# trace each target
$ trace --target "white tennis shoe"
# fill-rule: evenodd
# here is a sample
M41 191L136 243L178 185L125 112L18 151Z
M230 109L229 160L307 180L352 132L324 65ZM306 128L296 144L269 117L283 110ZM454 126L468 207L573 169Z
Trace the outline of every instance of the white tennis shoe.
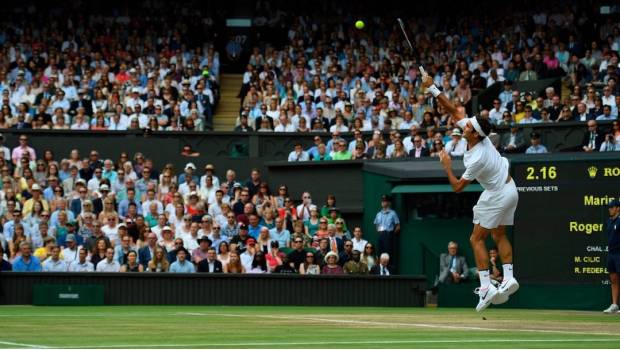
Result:
M515 278L514 277L507 280L505 280L501 283L499 288L498 289L500 294L505 296L508 297L516 292L519 288L519 284Z
M603 313L608 314L616 313L620 312L619 306L616 304L611 304L608 308L603 311Z
M494 300L498 295L498 290L494 285L490 285L485 288L478 288L473 292L479 296L479 302L476 307L476 312L480 312L487 308Z

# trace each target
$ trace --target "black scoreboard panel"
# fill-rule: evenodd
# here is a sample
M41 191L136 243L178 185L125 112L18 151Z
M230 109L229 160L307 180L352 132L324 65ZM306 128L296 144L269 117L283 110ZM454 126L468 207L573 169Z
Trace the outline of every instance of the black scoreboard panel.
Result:
M608 217L607 203L612 199L620 197L620 156L618 161L554 161L512 163L512 173L519 192L519 201L515 217L514 236L514 251L515 273L521 281L533 283L572 284L609 284L606 268L607 242L604 233L604 224Z

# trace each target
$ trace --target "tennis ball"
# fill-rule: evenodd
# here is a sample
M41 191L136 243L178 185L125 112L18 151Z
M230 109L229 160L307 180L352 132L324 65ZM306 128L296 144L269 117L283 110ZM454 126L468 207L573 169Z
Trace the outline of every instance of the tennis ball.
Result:
M356 20L355 26L356 28L361 30L362 29L363 29L365 25L363 21L362 20L358 20L357 22Z

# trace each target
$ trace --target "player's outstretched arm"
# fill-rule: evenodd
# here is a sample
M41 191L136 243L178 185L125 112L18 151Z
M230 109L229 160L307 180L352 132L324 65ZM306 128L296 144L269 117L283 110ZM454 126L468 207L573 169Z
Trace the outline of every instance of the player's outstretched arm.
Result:
M433 95L446 110L452 115L456 122L457 122L465 117L465 114L463 110L459 110L445 95L446 94L439 93L439 91L435 85L433 79L428 74L424 73L422 75L422 86L425 90L429 90Z
M468 185L472 182L462 178L457 179L452 170L451 159L450 155L443 149L439 154L440 160L447 174L449 182L452 187L454 192L459 193Z

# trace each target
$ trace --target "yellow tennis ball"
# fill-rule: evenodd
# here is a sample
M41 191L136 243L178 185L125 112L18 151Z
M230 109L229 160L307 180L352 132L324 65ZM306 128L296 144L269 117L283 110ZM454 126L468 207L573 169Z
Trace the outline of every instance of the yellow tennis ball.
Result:
M359 20L357 22L356 20L355 26L356 28L361 30L362 29L363 29L365 25L363 21Z

